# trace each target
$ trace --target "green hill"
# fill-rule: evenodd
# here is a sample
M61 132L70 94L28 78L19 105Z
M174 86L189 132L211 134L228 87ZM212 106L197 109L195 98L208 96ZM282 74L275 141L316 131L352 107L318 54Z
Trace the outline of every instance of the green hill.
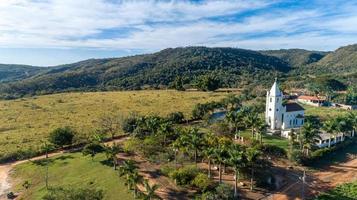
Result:
M314 71L316 73L332 73L336 74L347 73L353 73L357 72L357 44L353 44L355 45L351 45L339 48L335 51L328 54L324 57L318 62L311 65L310 70Z
M169 48L156 53L118 58L98 59L91 59L71 64L58 66L53 68L41 69L39 73L35 68L30 72L22 70L15 77L12 72L3 73L3 80L19 80L0 84L0 98L15 98L27 95L45 94L70 91L127 90L135 90L145 88L166 88L172 85L177 76L183 77L184 84L194 86L200 75L214 74L218 77L221 87L237 87L266 85L272 81L274 77L279 76L282 81L292 81L300 84L294 84L301 88L304 82L308 82L311 77L322 76L332 76L348 84L353 84L357 70L357 44L339 48L332 52L311 51L300 49L257 51L233 48L215 48L199 47Z
M23 65L2 64L0 64L0 65L0 83L3 82L9 82L24 79L38 74L46 70L47 68L42 67L38 67Z
M139 89L146 85L152 88L165 87L171 84L177 76L183 76L188 84L194 84L197 76L214 73L220 78L221 86L226 87L234 87L242 85L240 84L262 83L269 80L277 74L282 75L290 70L289 66L278 58L272 56L264 55L255 51L240 49L226 48L188 47L182 48L166 49L154 54L141 55L121 58L101 59L93 59L67 65L60 66L54 69L36 76L16 82L2 85L0 89L2 96L11 95L16 97L28 94L41 94L58 92L72 90L110 90L116 89L125 90Z
M262 53L268 55L277 57L288 63L291 67L296 68L308 65L309 64L317 62L323 58L324 56L328 54L328 52L314 51L310 51L302 49L282 49L280 50L273 50L259 51Z

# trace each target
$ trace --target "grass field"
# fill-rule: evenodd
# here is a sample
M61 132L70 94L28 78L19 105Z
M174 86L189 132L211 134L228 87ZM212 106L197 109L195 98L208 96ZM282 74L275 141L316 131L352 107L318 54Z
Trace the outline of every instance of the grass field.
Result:
M181 111L188 117L190 117L193 106L198 103L221 99L226 93L191 92L165 91L157 91L135 91L113 92L73 93L68 93L40 96L7 101L0 101L0 157L14 152L31 148L36 151L41 143L41 140L45 139L49 132L56 128L66 126L70 126L76 129L79 133L84 134L91 132L98 124L98 119L103 116L114 115L120 115L125 116L132 112L136 112L140 114L157 114L164 116L172 112Z
M318 116L320 119L325 120L329 118L338 116L346 114L352 111L348 111L343 109L328 107L317 107L305 105L303 105L303 106L305 110L305 115L309 115Z
M110 200L120 200L124 199L129 200L133 199L133 195L127 190L127 186L124 185L124 180L118 176L118 172L113 170L111 166L104 165L100 162L106 160L104 154L100 154L95 157L93 162L90 157L85 157L80 153L70 153L50 158L49 171L49 185L53 187L56 186L67 186L80 187L87 184L93 183L92 185L97 188L101 188L105 194L105 199ZM16 185L13 187L16 192L23 191L23 196L27 200L34 200L40 199L46 192L44 176L45 178L46 167L40 162L26 162L15 167L13 172L11 175L15 181ZM25 191L22 185L25 180L30 182L30 187Z
M264 135L263 136L263 143L266 144L275 145L284 149L287 149L289 144L289 141L286 139L278 136ZM240 133L242 137L243 137L247 140L250 140L251 138L251 131L249 130L245 130L247 131L243 131Z

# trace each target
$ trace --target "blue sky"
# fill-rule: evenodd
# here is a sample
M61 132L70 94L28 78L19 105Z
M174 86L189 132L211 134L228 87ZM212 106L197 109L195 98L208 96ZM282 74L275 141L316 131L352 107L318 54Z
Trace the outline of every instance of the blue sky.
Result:
M154 52L165 48L189 46L230 47L244 48L257 50L262 49L274 49L301 48L313 50L333 50L341 46L357 43L357 1L323 0L230 0L223 1L213 0L186 1L182 0L160 1L149 0L143 1L105 0L0 0L0 63L10 63L49 66L73 62L90 58L116 57Z

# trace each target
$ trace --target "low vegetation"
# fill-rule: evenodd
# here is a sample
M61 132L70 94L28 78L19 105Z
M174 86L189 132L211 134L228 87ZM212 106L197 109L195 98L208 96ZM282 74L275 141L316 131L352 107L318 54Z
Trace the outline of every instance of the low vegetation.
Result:
M162 91L137 91L133 92L107 92L85 93L68 93L35 97L6 101L0 101L0 143L0 160L3 161L14 159L22 159L33 156L42 150L39 148L49 135L50 132L57 128L71 127L76 133L73 139L74 144L86 140L95 132L113 130L112 119L124 119L132 113L136 113L141 115L156 114L160 116L166 116L172 113L180 111L187 119L191 118L191 111L194 105L198 103L204 103L223 98L226 94L218 93L190 92ZM107 137L111 137L111 134L119 135L123 133L118 127L112 133L108 133ZM182 114L175 114L175 120L182 120Z

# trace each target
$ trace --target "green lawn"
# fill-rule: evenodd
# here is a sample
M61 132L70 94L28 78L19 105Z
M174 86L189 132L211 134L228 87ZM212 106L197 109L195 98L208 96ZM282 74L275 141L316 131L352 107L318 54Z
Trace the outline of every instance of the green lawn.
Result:
M346 114L352 111L348 111L343 109L328 107L317 107L305 105L301 105L304 107L305 111L305 115L310 116L318 116L320 119L325 120L331 117L334 117Z
M268 144L275 145L284 149L287 149L288 147L288 140L278 136L264 135L263 136L263 142L264 144ZM251 132L250 130L246 130L242 132L241 131L241 136L243 136L246 140L250 140L251 136Z
M114 171L112 167L100 163L106 159L103 153L95 157L93 162L90 157L85 157L80 153L67 153L63 155L51 158L51 163L49 166L49 182L50 186L68 186L79 187L88 184L92 182L94 186L103 189L105 194L105 199L112 200L128 200L133 199L133 195L129 193L124 183L123 179L118 176L118 172ZM14 185L13 190L16 191L23 190L22 183L27 180L30 181L31 185L29 189L22 195L26 200L39 199L46 193L44 177L45 177L45 166L41 166L41 162L28 162L14 167L14 171L11 176L14 178L16 184Z

